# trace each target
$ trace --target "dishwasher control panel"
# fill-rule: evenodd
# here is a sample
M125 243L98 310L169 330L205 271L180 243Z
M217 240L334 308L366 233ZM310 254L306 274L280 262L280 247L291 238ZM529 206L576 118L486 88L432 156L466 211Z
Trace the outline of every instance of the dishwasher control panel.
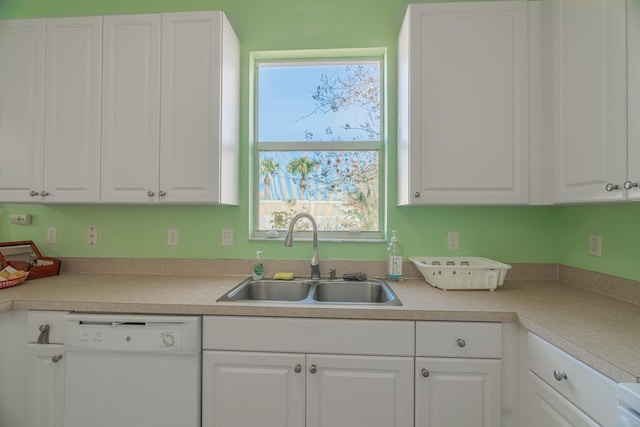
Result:
M80 344L96 347L112 347L117 346L124 351L149 351L175 349L181 347L182 330L178 329L154 325L149 327L145 326L143 328L126 324L102 325L80 324L78 330L78 337Z
M184 354L192 354L200 351L200 317L192 316L147 316L89 315L71 314L66 317L67 323L65 329L65 346L69 349L83 349L87 351L144 352L166 352Z

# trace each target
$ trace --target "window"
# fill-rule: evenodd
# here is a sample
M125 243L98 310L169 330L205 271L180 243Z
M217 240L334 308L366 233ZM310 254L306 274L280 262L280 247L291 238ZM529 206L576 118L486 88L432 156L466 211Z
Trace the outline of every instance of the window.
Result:
M254 53L253 124L254 157L253 162L253 237L265 237L268 230L287 230L290 221L297 213L306 212L315 217L320 235L325 239L383 239L384 193L383 189L384 103L383 91L384 50L341 51L298 53ZM310 230L309 221L301 221L295 226L301 230Z

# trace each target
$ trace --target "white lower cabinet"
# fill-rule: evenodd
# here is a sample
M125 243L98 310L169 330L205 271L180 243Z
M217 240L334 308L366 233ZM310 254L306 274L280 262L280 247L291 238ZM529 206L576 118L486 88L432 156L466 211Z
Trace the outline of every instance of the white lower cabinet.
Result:
M568 400L563 397L533 373L529 371L530 398L531 414L530 427L596 427L600 425L588 416Z
M501 360L468 359L416 358L415 396L416 404L416 427L439 427L443 426L488 427L499 426L501 422Z
M27 371L26 378L27 382L26 391L26 427L64 427L64 379L65 363L63 342L64 338L64 317L68 312L54 311L28 311L27 316L27 338L26 365Z
M530 422L528 427L585 426L597 426L612 427L616 426L617 384L613 381L534 334L528 332L528 364L529 370L527 379L528 393L527 398Z
M203 426L246 427L292 427L305 425L305 376L304 372L305 356L301 354L203 351L203 389L202 396Z
M498 323L454 322L417 322L416 329L415 395L415 427L443 427L454 426L477 427L493 427L502 425L502 325Z
M320 355L307 355L307 427L394 427L413 426L413 358L407 357L321 355Z
M413 427L414 414L413 349L414 322L406 322L317 319L241 318L205 316L203 332L203 427ZM287 353L273 352L285 348Z
M64 369L65 361L63 356L64 352L64 346L60 344L29 344L27 352L27 392L28 400L27 423L28 427L62 427L64 423Z

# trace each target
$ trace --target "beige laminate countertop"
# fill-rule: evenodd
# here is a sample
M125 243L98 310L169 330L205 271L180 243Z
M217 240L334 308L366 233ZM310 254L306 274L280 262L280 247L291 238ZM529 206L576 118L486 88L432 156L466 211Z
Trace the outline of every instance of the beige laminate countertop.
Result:
M404 305L400 307L382 307L368 306L286 303L217 303L217 299L246 277L240 276L170 276L166 275L65 273L59 276L28 281L16 287L0 290L0 311L15 309L38 309L107 312L263 316L372 319L407 320L440 320L517 322L597 370L618 382L638 382L640 378L640 305L629 303L554 281L508 281L496 291L443 291L432 287L421 280L408 280L402 283L392 283L392 287Z

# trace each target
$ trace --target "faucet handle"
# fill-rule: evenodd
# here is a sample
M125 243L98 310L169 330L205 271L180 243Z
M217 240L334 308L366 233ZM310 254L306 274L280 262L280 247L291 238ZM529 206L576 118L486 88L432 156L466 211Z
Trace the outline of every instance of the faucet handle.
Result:
M329 277L331 280L335 280L336 278L336 269L332 267L329 270Z

